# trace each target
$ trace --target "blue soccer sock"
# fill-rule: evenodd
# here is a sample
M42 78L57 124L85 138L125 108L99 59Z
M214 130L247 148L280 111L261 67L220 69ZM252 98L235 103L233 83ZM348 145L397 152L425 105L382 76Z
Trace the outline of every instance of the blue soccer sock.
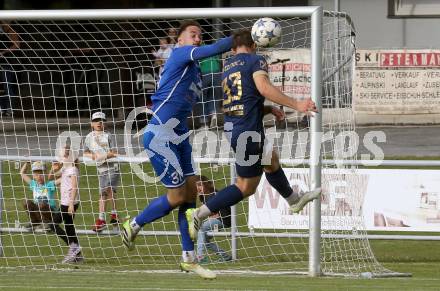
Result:
M167 200L167 195L165 194L153 200L135 219L136 224L137 224L141 227L146 224L154 221L158 219L167 215L170 211L174 209L169 203L168 198Z
M194 251L194 243L190 237L188 223L185 213L187 209L196 207L196 203L194 202L192 203L185 203L180 206L178 212L178 221L179 229L181 234L182 248L183 252Z
M283 170L280 166L276 171L271 173L267 172L265 173L266 177L266 178L271 186L276 189L281 196L285 198L289 197L292 193L292 189Z
M220 191L213 197L206 202L206 205L212 213L217 212L221 209L229 207L234 205L243 200L243 194L239 188L234 184L225 188Z

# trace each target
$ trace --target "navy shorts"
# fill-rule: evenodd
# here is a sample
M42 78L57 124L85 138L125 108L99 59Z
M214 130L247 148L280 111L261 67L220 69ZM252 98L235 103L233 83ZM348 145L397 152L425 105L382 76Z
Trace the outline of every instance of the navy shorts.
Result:
M231 146L235 153L236 161L236 171L238 176L246 178L261 176L263 172L262 159L263 152L263 148L265 136L263 131L252 131L252 134L259 135L260 136L260 140L256 142L252 140L250 136L246 138L241 137L241 143L239 140L240 135L246 131L234 128L232 132L231 139Z
M167 137L157 136L153 132L146 131L143 138L144 146L145 149L156 174L165 187L170 188L176 188L183 185L187 176L191 176L196 174L194 163L192 156L192 148L188 138L177 144L171 143Z

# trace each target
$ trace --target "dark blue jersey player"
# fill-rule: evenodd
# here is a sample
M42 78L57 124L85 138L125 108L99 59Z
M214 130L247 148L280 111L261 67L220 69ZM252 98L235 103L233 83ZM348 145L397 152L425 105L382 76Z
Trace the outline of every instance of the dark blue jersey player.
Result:
M192 150L189 140L186 122L194 104L202 93L201 78L198 61L230 50L232 45L232 38L224 38L211 45L201 46L201 27L196 21L187 21L181 24L178 34L178 43L165 64L159 83L158 90L152 97L154 116L146 128L144 136L144 146L156 173L167 189L167 193L155 199L136 217L131 221L127 221L123 226L123 243L130 249L134 247L134 238L142 226L166 215L175 208L179 206L178 220L183 250L182 257L183 261L180 265L182 270L194 272L204 278L215 278L215 273L202 267L195 261L194 244L188 233L188 223L184 212L189 208L194 207L197 195L195 169L192 157Z
M230 135L231 145L236 155L236 163L237 179L235 183L218 192L216 196L197 209L188 209L187 214L191 236L195 236L201 222L212 213L216 212L220 209L232 206L247 197L254 194L264 171L268 181L288 202L294 212L298 212L309 202L319 197L321 190L320 188L304 193L297 193L292 190L281 166L276 152L272 151L269 165L262 165L262 160L264 138L263 117L265 113L273 113L278 120L284 118L283 112L271 106L264 106L265 97L275 103L286 106L301 112L316 112L316 106L310 98L301 101L288 97L272 85L268 77L268 71L267 64L264 58L255 54L255 46L249 30L242 30L233 35L233 48L234 56L229 59L224 66L223 78L225 126L226 131L228 121L232 127Z

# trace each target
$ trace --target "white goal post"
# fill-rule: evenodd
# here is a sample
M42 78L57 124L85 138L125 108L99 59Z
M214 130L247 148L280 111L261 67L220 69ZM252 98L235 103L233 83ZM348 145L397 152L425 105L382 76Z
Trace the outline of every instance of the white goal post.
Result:
M10 22L22 39L21 53L6 59L3 69L14 74L16 79L13 84L18 90L11 98L12 104L31 107L18 111L12 106L12 118L1 117L0 123L5 133L0 154L0 250L5 267L63 268L59 262L66 247L51 234L43 231L30 232L19 227L26 216L20 204L21 199L27 196L27 188L17 183L18 170L24 161L55 161L55 141L63 131L80 131L79 136L84 139L88 132L90 113L95 110L107 111L110 131L117 133L117 148L126 152L133 149L138 154L143 152L142 142L130 136L130 146L126 144L127 132L121 133L120 128L134 107L140 107L138 100L146 97L144 84L155 87L157 75L146 77L143 69L157 70L156 65L143 62L149 49L166 35L165 30L174 26L184 19L195 19L201 22L206 41L212 41L239 28L249 28L258 17L271 17L279 20L283 28L283 40L277 47L260 53L276 54L278 50L286 54L300 55L293 65L301 64L302 70L292 72L306 80L298 85L284 86L286 67L282 66L282 89L294 98L311 97L317 106L319 113L301 123L302 115L282 127L273 127L283 136L274 140L286 168L299 168L308 174L293 174L289 177L309 189L329 186L321 176L323 167L342 171L330 175L337 180L347 179L344 165L322 165L322 156L340 158L339 152L346 153L345 139L341 142L333 134L354 131L354 120L351 110L351 79L354 50L354 29L349 16L343 13L324 12L321 7L305 7L271 7L107 10L40 10L0 11L0 21ZM253 200L241 203L232 209L232 229L210 233L219 245L231 249L234 262L211 262L218 272L250 272L297 273L312 276L331 275L358 276L363 273L370 273L377 277L402 275L388 270L376 261L367 239L362 219L356 209L361 206L363 197L353 186L341 203L352 207L344 221L353 225L341 227L320 205L334 198L331 193L321 200L315 200L300 216L307 221L308 229L254 228L249 225ZM175 216L153 223L152 228L144 231L135 254L127 253L120 242L117 228L97 234L88 229L97 213L97 175L94 168L82 164L80 168L81 184L80 188L81 204L75 222L86 261L90 263L90 269L98 269L115 264L123 269L169 269L179 258L179 239ZM221 123L215 123L220 112L206 113L203 109L199 116L194 114L190 122L194 127L193 147L202 146L201 154L194 157L201 171L222 188L234 179L232 158L210 155L210 140L221 143L224 134ZM130 156L115 159L121 164L121 183L117 199L120 214L132 214L139 211L163 190L160 185L143 183L129 166L145 160ZM208 131L198 131L193 121L210 114L211 123ZM115 102L114 96L130 100L130 105ZM321 230L322 218L331 226ZM81 47L78 43L94 43L91 47ZM139 82L144 91L134 93ZM274 118L265 121L267 126L274 124ZM304 147L299 156L302 162L298 163L296 153ZM349 183L363 183L355 177ZM67 64L62 63L63 56L71 61ZM56 107L60 98L63 108ZM152 173L147 163L143 163L147 170ZM202 106L212 101L202 101Z

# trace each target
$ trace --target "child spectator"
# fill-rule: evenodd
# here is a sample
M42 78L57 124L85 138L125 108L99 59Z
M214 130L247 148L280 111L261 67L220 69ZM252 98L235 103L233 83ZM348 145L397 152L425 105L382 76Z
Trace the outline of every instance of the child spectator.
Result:
M43 223L44 228L48 229L50 224L53 222L54 218L57 218L57 207L55 199L56 186L54 181L45 178L45 171L46 169L44 163L38 161L33 163L31 168L32 172L32 178L26 174L30 163L26 162L21 168L20 173L23 181L28 184L33 195L33 199L25 199L23 205L24 209L29 214L30 222L25 228L34 229Z
M37 224L43 223L47 225L49 230L55 232L58 237L64 241L66 245L70 246L69 253L75 253L75 259L71 260L64 259L62 263L74 263L82 261L81 253L78 244L73 245L73 239L71 242L66 233L59 225L61 222L61 215L57 208L55 200L56 185L56 181L53 180L54 174L53 172L59 170L58 164L55 164L47 178L45 176L45 165L41 162L37 161L32 164L32 179L26 174L29 163L25 163L21 169L20 173L23 181L30 185L29 186L33 193L33 200L27 199L24 203L24 207L28 214L31 220L31 229Z
M62 165L61 171L59 171L60 167L60 164L54 162L53 169L56 175L60 173L61 177L56 180L56 184L61 186L61 204L60 208L61 212L61 217L64 224L69 244L69 250L62 263L75 263L82 262L83 258L76 233L75 227L73 221L74 217L79 205L79 171L78 160L71 155L70 146L66 145L60 158Z
M169 43L170 47L173 48L176 46L177 42L177 29L172 27L168 29L168 33Z
M158 50L152 52L155 58L155 65L160 67L159 68L159 77L162 73L164 64L170 56L172 51L172 47L170 45L170 40L167 36L163 38L159 39L159 46L160 46Z
M216 231L228 228L231 226L231 211L229 206L228 208L222 209L217 213L214 213L203 222L198 232L197 247L197 258L200 264L209 263L209 258L205 254L205 249L212 251L219 257L219 261L228 261L232 260L232 257L218 246L215 242L211 242L212 236L208 235L208 232ZM205 176L201 176L197 184L197 190L199 197L199 199L203 204L217 193L216 192L213 182Z
M96 162L99 180L99 190L100 194L99 203L99 217L96 221L92 229L94 232L101 232L106 226L106 208L107 202L110 202L112 207L110 224L117 226L120 223L117 215L115 193L116 195L116 187L118 186L120 177L119 168L119 164L115 162L110 162L107 160L118 156L114 150L115 144L114 136L104 130L104 122L107 118L103 112L95 112L92 116L91 124L92 130L86 137L84 145L84 156L88 157Z

